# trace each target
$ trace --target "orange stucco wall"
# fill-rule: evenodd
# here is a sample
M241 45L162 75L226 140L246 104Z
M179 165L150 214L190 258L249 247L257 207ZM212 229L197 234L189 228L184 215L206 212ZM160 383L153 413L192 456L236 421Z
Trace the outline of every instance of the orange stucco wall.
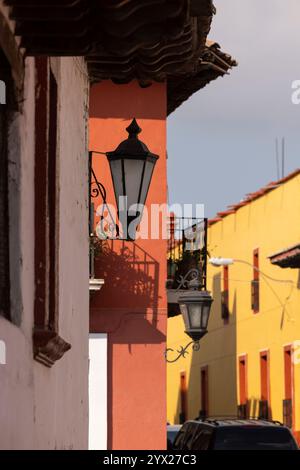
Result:
M112 449L164 449L166 445L166 406L165 361L164 357L167 314L167 304L165 287L166 273L166 240L152 240L148 239L132 242L112 241L107 243L105 253L99 255L96 265L96 277L104 278L105 284L101 291L91 298L91 332L108 333L108 447ZM150 88L143 89L135 82L125 85L116 85L109 81L92 86L90 100L90 150L107 151L114 150L121 141L127 138L126 128L134 116L143 131L139 137L149 147L150 151L160 156L155 168L147 199L147 207L152 203L162 204L167 202L166 161L166 84L153 84ZM93 167L107 191L107 202L115 204L110 173L106 157L94 155L93 160Z

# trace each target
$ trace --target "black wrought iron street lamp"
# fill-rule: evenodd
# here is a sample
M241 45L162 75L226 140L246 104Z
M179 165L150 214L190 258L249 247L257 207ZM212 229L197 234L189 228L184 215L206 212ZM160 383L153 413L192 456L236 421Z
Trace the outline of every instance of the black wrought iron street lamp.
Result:
M204 290L199 290L200 281L199 280L199 271L197 276L196 276L188 283L189 290L187 290L178 298L178 302L185 327L185 333L193 339L184 347L181 346L179 350L177 350L177 356L173 359L168 358L169 353L174 353L173 348L167 348L165 355L168 363L176 362L181 357L185 357L188 353L188 349L191 345L194 351L198 351L200 348L200 339L209 332L207 330L211 307L213 299L208 291ZM199 270L193 269L194 274ZM187 276L191 273L189 272Z
M213 300L209 292L205 291L191 290L184 293L179 297L178 301L185 326L185 333L192 338L193 342L199 342L202 337L207 334L207 329L211 306Z
M138 135L141 131L134 117L131 123L126 129L129 135L127 139L120 143L116 150L106 154L109 162L113 183L119 218L127 234L126 238L134 240L136 227L141 219L151 180L155 165L159 156L150 152L148 148L143 142L139 140ZM133 227L130 223L137 219Z
M118 212L119 221L123 230L121 235L119 228L115 220L114 223L118 238L129 240L135 240L136 228L142 218L143 210L146 200L156 162L159 156L150 152L147 146L143 142L139 140L138 135L142 129L138 126L135 117L126 129L129 135L127 139L121 142L117 148L113 151L108 152L90 151L90 194L93 199L101 194L104 204L106 204L106 192L104 187L99 181L93 169L92 162L92 154L106 155L109 162ZM113 218L109 210L112 222ZM97 186L92 187L93 183Z

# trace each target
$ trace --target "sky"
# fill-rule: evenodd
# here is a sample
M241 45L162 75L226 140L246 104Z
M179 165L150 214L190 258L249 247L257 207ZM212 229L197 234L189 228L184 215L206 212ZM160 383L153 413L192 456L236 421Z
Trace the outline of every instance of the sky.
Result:
M229 76L219 78L195 94L168 117L168 179L169 203L204 203L206 217L213 217L217 212L225 209L227 205L240 201L247 193L255 191L269 182L277 179L275 139L285 137L285 175L300 166L300 106L292 103L292 82L300 79L300 0L213 0L217 10L209 36L220 44L223 51L231 54L238 62L238 67L232 69Z

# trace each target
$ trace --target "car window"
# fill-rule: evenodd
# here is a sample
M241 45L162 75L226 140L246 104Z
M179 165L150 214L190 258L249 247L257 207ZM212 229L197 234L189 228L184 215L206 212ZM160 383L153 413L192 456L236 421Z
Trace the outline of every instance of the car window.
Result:
M276 450L297 450L297 446L290 432L287 428L282 427L242 426L234 426L236 427L227 426L217 429L214 449L217 450Z
M208 450L210 445L213 433L212 430L211 430L206 427L204 427L198 426L198 428L194 435L194 437L191 450Z
M183 449L183 445L186 433L187 427L187 426L188 425L184 424L179 431L176 436L174 441L173 448L176 449L180 450Z
M193 423L185 423L180 430L175 439L174 444L174 449L181 450L186 449L190 449L191 444L195 430L195 424Z
M188 428L188 430L184 444L184 449L187 450L192 450L192 445L195 432L198 426L193 423L191 423Z

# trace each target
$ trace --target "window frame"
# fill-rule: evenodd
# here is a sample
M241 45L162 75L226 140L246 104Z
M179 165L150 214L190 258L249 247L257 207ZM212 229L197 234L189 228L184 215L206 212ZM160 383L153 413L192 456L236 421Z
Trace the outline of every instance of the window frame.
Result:
M239 390L239 404L242 405L247 405L248 403L248 358L247 354L243 354L238 356L238 368ZM241 376L241 372L242 366L244 372L244 376L243 385L242 383ZM242 365L243 362L243 366Z
M270 381L270 354L269 350L260 351L259 357L260 359L260 392L259 413L259 417L263 419L268 419L271 415L271 404Z
M34 359L46 366L50 367L72 347L59 334L59 214L58 127L59 118L58 113L58 102L59 94L58 83L49 57L35 57L36 75L35 134L35 295L33 341Z
M295 407L294 396L295 392L294 375L293 352L293 345L289 344L284 346L283 350L284 358L283 356L284 378L284 387L283 410L283 420L288 427L294 431L295 421ZM289 399L290 404L291 412L288 420L285 419L286 417L284 413L285 401L286 403ZM287 362L287 357L290 359ZM287 366L288 362L289 372Z
M9 157L8 139L9 123L9 112L7 106L4 104L0 104L0 125L2 138L0 142L0 214L1 218L0 223L0 304L0 316L10 321L11 321L10 302L10 263L9 248L10 244L9 227L9 179L8 181L9 169L8 163ZM1 69L0 72L0 80L6 84L8 80L12 80L9 77L9 69L7 69L7 73Z

